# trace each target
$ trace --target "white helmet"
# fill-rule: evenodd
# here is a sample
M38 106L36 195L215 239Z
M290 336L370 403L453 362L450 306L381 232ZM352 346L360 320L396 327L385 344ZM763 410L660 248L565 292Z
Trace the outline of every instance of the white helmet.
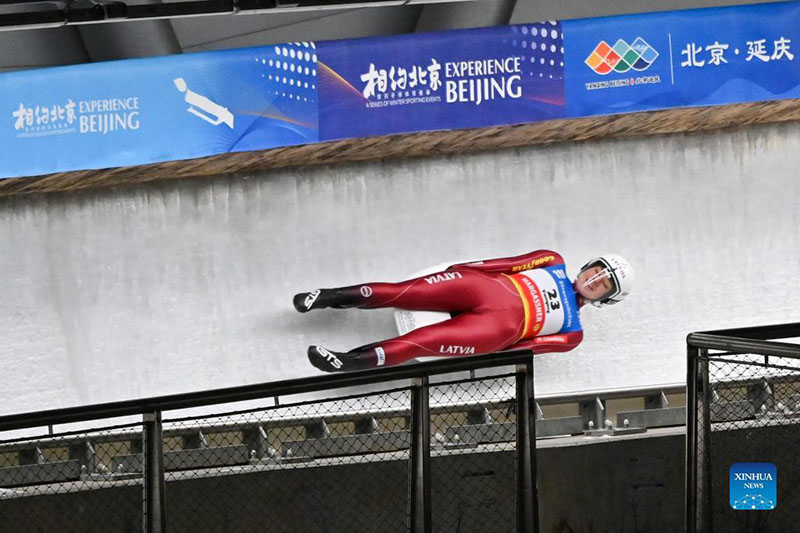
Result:
M590 261L581 268L581 272L594 267L601 267L602 269L599 273L585 282L586 283L602 278L607 277L611 282L612 287L603 295L589 302L596 307L600 307L617 303L623 300L631 290L634 279L634 272L629 262L619 255L613 254L607 254Z

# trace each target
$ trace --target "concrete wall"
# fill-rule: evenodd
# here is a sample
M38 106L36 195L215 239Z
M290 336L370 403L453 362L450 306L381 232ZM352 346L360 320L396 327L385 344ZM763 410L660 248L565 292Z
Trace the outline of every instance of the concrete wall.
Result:
M0 345L0 414L253 383L310 375L316 372L306 361L305 348L313 342L341 350L395 335L391 311L334 310L298 315L290 305L294 291L379 280L398 280L422 268L454 259L504 256L547 247L563 253L571 276L587 259L610 250L626 255L637 269L637 286L628 301L609 310L584 309L585 342L572 352L537 358L536 394L675 383L684 380L685 336L689 331L798 320L796 307L786 291L798 274L797 254L800 249L800 182L796 178L800 129L791 124L716 133L553 145L470 155L292 169L232 177L0 200L0 267L3 341Z

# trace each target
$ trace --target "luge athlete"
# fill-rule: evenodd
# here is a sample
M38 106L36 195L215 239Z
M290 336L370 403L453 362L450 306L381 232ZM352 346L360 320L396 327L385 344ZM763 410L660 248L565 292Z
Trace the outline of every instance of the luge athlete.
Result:
M450 312L453 318L417 329L399 337L359 347L343 354L313 344L308 349L309 360L316 367L326 372L345 371L400 364L418 357L471 355L509 349L531 349L534 353L563 352L573 349L583 338L578 310L587 302L599 307L618 303L628 294L633 282L633 271L626 259L614 254L604 255L585 264L573 283L569 282L561 255L549 250L539 250L524 255L452 265L442 272L397 283L368 283L339 288L323 289L295 295L293 302L297 311L304 313L314 309L355 307L367 309L390 307L412 310Z

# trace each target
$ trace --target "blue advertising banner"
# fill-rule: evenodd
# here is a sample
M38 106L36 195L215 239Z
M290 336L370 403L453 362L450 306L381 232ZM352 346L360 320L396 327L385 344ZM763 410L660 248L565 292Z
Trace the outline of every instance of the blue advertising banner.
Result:
M4 154L0 166L0 177L33 175L69 170L114 167L193 158L223 153L318 142L318 124L316 94L316 52L314 42L287 45L146 59L120 61L8 73L0 76L0 115L10 120L0 131Z
M565 86L568 116L576 117L688 106L703 106L800 97L800 58L796 58L800 43L800 3L792 2L567 21L563 23L566 43Z
M415 131L469 128L531 122L563 117L565 112L563 77L564 65L564 47L561 26L556 21L523 25L403 36L320 43L320 136L322 140L372 136Z
M565 21L329 42L301 42L245 49L101 63L0 74L0 116L7 118L0 132L4 152L0 164L0 178L135 165L357 137L526 123L565 117L578 117L690 106L705 106L800 97L800 2L793 2Z

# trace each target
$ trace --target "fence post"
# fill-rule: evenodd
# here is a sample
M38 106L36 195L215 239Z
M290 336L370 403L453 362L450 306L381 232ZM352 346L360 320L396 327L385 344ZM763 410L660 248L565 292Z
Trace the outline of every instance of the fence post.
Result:
M165 489L163 455L163 444L161 415L159 411L143 414L145 438L144 467L145 513L144 529L146 533L165 533Z
M535 418L536 410L531 408L534 397L533 372L532 357L529 363L517 366L516 377L516 405L517 423L516 438L517 460L517 529L520 533L525 532L538 532L539 529L536 459Z
M701 424L698 428L698 465L700 469L700 488L698 504L700 513L700 532L713 532L711 460L711 413L712 391L710 384L708 349L702 348L700 352L698 373L701 385L702 401L702 413Z
M411 533L431 533L431 503L430 480L430 421L428 376L413 379L411 406L411 520Z
M696 533L697 509L696 505L697 489L697 390L699 349L687 342L686 417L686 444L685 515L685 532L690 533Z

